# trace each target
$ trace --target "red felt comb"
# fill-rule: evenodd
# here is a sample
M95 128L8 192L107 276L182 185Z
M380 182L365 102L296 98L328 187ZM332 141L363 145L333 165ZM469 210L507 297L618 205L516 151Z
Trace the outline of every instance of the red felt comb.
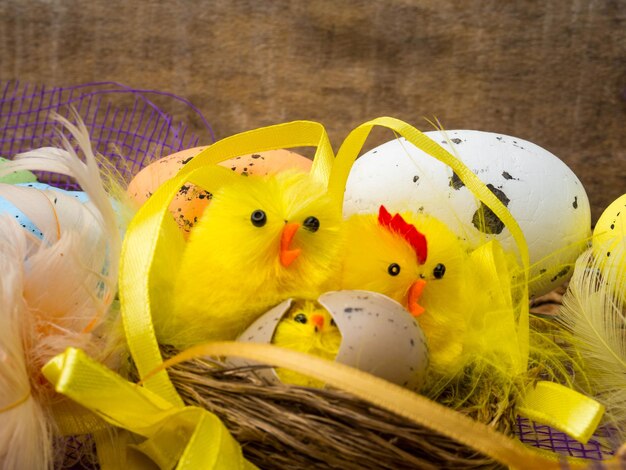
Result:
M427 258L427 241L425 236L416 229L414 225L410 224L403 219L401 215L396 213L393 217L382 204L379 209L378 221L380 225L384 227L388 230L399 235L408 242L415 252L419 264L424 264Z

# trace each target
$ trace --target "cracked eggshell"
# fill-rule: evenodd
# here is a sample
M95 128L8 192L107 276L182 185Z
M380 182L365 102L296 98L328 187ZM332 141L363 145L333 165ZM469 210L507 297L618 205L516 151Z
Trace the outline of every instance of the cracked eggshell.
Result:
M541 295L560 285L571 276L571 269L567 269L584 249L591 232L591 216L588 198L582 184L573 172L557 156L530 142L506 135L470 130L452 130L444 132L434 131L424 133L464 162L508 208L524 233L529 248L531 268L530 295ZM487 230L481 230L476 213L481 205L450 168L401 138L387 142L361 156L354 164L347 183L344 210L346 216L356 213L376 213L382 203L392 212L426 213L441 219L462 238L475 245L491 238L497 238L506 250L514 250L514 241L509 231L495 216L487 219Z
M416 320L397 302L381 294L365 291L330 291L319 297L318 303L326 309L334 320L342 335L342 340L336 361L372 374L415 391L420 389L426 377L429 359L428 350L425 337ZM286 300L269 311L254 322L237 340L244 342L271 343L277 324L290 308L293 300ZM259 369L256 373L273 383L278 383L279 379L272 369ZM229 362L236 365L251 365L250 361L232 357Z

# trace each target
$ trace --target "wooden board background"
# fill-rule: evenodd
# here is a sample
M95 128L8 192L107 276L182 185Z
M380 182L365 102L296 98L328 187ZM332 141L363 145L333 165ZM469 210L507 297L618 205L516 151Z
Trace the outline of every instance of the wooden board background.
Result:
M0 0L0 77L50 85L70 85L93 81L114 80L132 86L173 92L190 100L208 117L218 137L269 124L298 119L323 121L336 147L351 128L372 117L387 115L397 116L427 131L430 127L423 118L436 116L447 129L468 128L509 134L535 142L561 157L583 181L591 201L594 221L611 201L626 191L626 0L467 1L435 0L338 1L238 0L191 1L53 0ZM185 108L174 114L201 130L201 120Z

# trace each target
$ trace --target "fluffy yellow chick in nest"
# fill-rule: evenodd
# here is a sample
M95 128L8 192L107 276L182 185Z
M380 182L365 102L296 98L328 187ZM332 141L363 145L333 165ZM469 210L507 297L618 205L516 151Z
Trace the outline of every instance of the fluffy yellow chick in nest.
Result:
M279 323L275 331L272 343L276 345L297 351L306 353L330 360L334 360L341 344L341 334L334 321L326 310L312 301L301 301L296 303ZM285 383L309 387L323 387L323 382L286 369L277 368L276 372L279 378Z
M241 176L214 192L212 201L191 233L183 253L173 292L173 312L165 312L156 319L157 335L162 343L183 347L205 341L233 339L261 314L288 297L315 298L324 290L326 282L338 268L342 219L340 207L327 195L324 187L305 173L284 172L273 176Z
M416 317L427 338L431 359L431 365L436 369L454 368L463 354L463 344L460 339L467 329L468 313L472 310L470 285L469 248L439 220L424 215L420 216L391 214L381 205L378 216L373 214L352 215L346 222L345 231L346 239L340 284L341 289L363 289L381 293L399 302Z

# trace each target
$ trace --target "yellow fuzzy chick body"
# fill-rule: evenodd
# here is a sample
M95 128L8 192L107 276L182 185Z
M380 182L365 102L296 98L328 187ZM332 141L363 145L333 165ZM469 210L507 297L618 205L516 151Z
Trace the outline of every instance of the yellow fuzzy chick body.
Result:
M287 297L316 298L340 262L338 253L341 245L341 211L326 194L324 188L304 173L286 172L266 177L254 176L242 177L216 191L210 204L194 228L184 250L174 285L171 312L164 312L163 318L155 322L160 342L184 347L204 341L233 339L261 314Z
M341 344L341 334L329 313L322 307L311 301L301 301L296 303L279 323L274 334L272 343L278 346L313 355L330 360L334 360ZM286 369L277 368L276 372L280 379L285 383L309 387L323 387L323 382Z
M469 248L439 220L425 215L401 214L405 221L415 227L427 239L427 256L423 263L419 262L415 249L400 234L381 225L376 214L360 214L351 216L345 223L346 244L340 282L341 289L363 289L382 293L399 302L415 315L427 338L432 368L444 371L458 368L463 355L463 336L467 329L468 318L473 308L470 302L472 285L469 263ZM410 293L417 288L418 292L414 297Z

